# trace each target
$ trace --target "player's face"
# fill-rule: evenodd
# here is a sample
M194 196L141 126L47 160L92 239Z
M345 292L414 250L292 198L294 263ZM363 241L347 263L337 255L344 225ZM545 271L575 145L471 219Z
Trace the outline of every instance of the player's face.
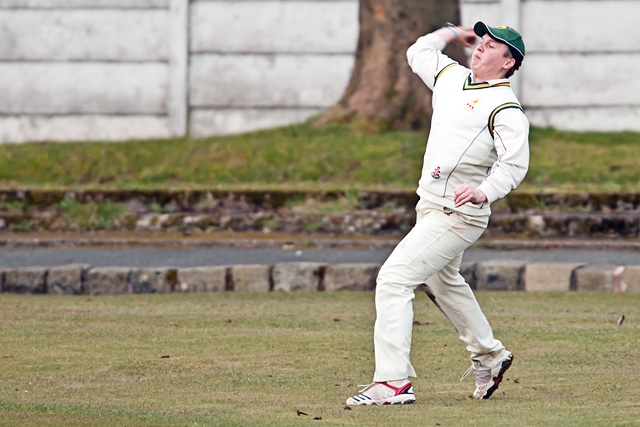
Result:
M496 41L487 35L483 35L481 43L476 48L473 53L471 63L471 68L477 80L487 80L503 78L510 67L515 61L509 54L507 45Z

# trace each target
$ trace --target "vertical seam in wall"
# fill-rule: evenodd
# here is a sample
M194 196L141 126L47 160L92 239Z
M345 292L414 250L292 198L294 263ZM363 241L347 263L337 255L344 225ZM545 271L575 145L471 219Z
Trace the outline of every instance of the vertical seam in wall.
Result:
M168 113L170 132L173 136L183 137L187 135L188 131L187 123L188 117L188 90L189 24L189 2L182 0L171 0L169 12L170 18L170 46Z
M225 268L225 285L224 290L229 292L234 291L235 286L232 274L232 266L231 268L230 266Z
M274 291L275 283L273 275L274 270L275 266L273 265L269 265L268 272L269 288L269 292L270 292Z
M572 291L576 291L578 290L577 277L578 271L584 268L585 267L584 265L580 265L572 270L571 272L570 279L570 285L569 290Z
M327 267L327 265L321 265L318 269L317 274L318 272L318 282L317 291L323 292L326 290L325 285L325 278Z
M525 278L525 270L526 264L517 269L517 276L516 291L525 291L525 285L526 287Z
M522 0L500 0L501 16L500 18L503 22L498 25L507 25L512 27L522 33L521 23L522 24ZM522 85L521 83L522 79L522 68L510 79L512 89L517 98L519 99Z
M130 268L127 272L125 276L125 280L127 287L126 295L127 294L135 294L132 281L133 279L134 270ZM135 269L136 271L140 269Z
M191 40L191 25L192 21L190 11L190 7L191 1L186 2L185 20L184 20L186 39L184 48L185 52L185 68L184 83L185 87L184 102L184 118L185 122L183 134L188 137L190 134L191 125L190 124L190 95L189 68L191 56L190 50Z
M48 278L49 274L49 269L45 269L42 280L43 280L42 291L43 294L49 294Z
M177 276L178 272L178 268L168 268L165 273L164 278L165 283L167 286L167 293L173 293L179 290Z
M80 289L79 294L82 295L88 295L89 293L88 285L87 285L89 270L93 267L89 266L88 268L84 267L81 268L80 279Z

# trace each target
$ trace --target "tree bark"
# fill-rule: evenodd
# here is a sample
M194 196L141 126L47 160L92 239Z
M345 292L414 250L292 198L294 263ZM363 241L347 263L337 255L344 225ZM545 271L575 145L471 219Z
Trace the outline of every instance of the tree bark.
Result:
M360 28L355 63L348 85L340 101L324 113L317 121L318 125L333 123L353 124L363 132L382 132L390 130L416 130L428 128L432 112L431 103L431 92L411 70L406 61L406 50L419 37L440 28L447 21L459 23L458 0L360 0L359 15ZM462 64L466 64L466 55L461 47L453 45L446 48L445 53Z

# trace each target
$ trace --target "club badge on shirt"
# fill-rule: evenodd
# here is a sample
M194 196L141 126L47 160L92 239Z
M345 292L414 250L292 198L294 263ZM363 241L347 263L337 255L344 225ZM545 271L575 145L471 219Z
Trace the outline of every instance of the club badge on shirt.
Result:
M476 105L480 102L480 99L478 98L472 98L471 100L467 101L467 103L465 105L465 109L470 112L474 112L475 110Z
M440 177L440 168L439 166L434 169L434 170L431 174L432 178L437 179L441 178Z

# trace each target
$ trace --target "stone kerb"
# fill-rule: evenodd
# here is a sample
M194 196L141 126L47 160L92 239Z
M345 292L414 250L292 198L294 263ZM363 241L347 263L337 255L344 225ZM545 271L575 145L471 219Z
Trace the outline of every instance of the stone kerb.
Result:
M124 294L131 293L129 283L129 277L132 269L125 267L98 267L90 269L87 273L87 278L85 284L85 292L91 295L101 295Z
M290 262L271 265L242 265L178 268L164 267L152 268L100 267L94 268L86 264L73 264L49 267L0 268L0 291L19 294L98 295L185 292L213 292L234 291L238 292L305 291L374 291L380 265L367 263L330 265L316 262ZM460 272L470 286L478 291L569 291L640 292L640 266L627 266L605 265L586 266L580 263L528 263L512 260L495 260L475 263L462 263Z
M524 271L526 263L522 261L510 260L494 260L477 263L475 271L476 281L476 289L486 291L519 291L524 290Z
M235 265L231 267L232 289L237 292L245 292L249 291L268 292L272 290L271 279L271 271L272 267L269 265L263 265L256 264L252 265Z
M575 279L574 271L584 265L580 263L530 263L525 266L524 277L524 290L529 291L568 291L576 286L571 284Z
M91 266L88 264L71 264L67 265L56 266L49 268L47 279L48 292L51 294L64 295L78 295L83 294L83 283L86 279L86 275Z
M338 291L342 290L363 291L370 291L375 289L377 275L381 266L378 264L359 263L361 264L338 264L328 266L325 273L324 288L325 291Z
M285 263L279 263L274 266L272 274L273 280L273 290L286 292L299 290L314 291L322 290L325 271L328 266L327 264L314 262L289 262Z
M580 268L575 271L576 281L575 290L580 291L614 291L614 271L619 267L614 265L594 265Z
M623 276L623 280L626 285L626 292L640 292L640 266L626 266L624 270Z
M177 292L223 292L229 288L227 284L230 282L230 269L225 266L213 266L211 267L201 267L179 268L177 271L177 282L174 290Z
M12 269L6 269L4 273L4 291L11 293L28 294L38 293L47 293L46 280L49 267L35 267L16 268Z
M144 293L169 293L175 286L177 273L175 268L160 267L162 268L131 269L129 279L129 288L131 292L135 294Z

